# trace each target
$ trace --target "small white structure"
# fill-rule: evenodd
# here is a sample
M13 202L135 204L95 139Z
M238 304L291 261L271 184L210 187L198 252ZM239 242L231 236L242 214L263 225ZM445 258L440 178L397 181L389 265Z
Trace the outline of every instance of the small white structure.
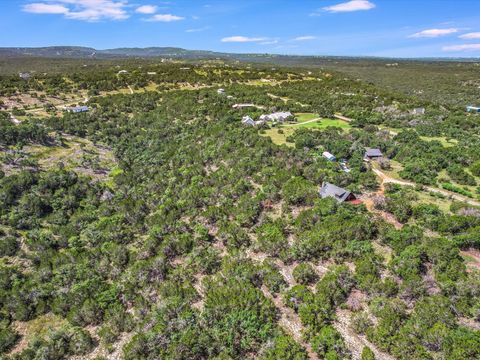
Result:
M217 90L217 94L221 95L225 94L225 90L222 88L221 88Z
M247 115L242 118L242 124L249 126L255 126L256 124L254 120L249 116Z
M263 120L258 120L256 121L255 122L255 126L261 126L265 124L266 122Z
M20 72L19 75L20 78L24 80L29 80L31 76L31 74L27 72Z
M158 73L154 72L147 72L147 75L155 75Z
M255 104L250 103L247 103L243 104L236 104L232 105L232 109L233 108L237 109L238 108L255 107Z
M322 154L323 157L330 161L336 161L336 157L332 154L326 151L325 150Z
M260 120L278 122L283 122L287 120L289 118L293 116L291 112L277 112L270 114L266 115L266 114L260 116Z
M126 70L121 70L117 73L120 75L122 74L126 74L129 72Z
M425 108L421 107L422 108L416 108L412 110L412 114L415 115L424 115L425 113Z
M468 112L480 113L480 107L476 106L467 106L466 109L467 113Z

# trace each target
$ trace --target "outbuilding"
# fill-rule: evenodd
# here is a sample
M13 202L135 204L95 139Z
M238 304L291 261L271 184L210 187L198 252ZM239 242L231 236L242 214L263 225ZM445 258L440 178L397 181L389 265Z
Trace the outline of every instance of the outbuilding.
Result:
M467 112L469 112L480 113L480 107L476 106L467 106L466 108Z
M355 201L357 199L355 195L351 192L347 190L327 182L324 182L320 190L320 197L323 198L331 197L335 199L339 203Z
M382 158L383 156L383 155L380 149L376 148L366 148L366 152L365 153L364 158L368 160Z
M324 151L322 154L323 157L330 161L336 161L336 157L332 154L327 151Z

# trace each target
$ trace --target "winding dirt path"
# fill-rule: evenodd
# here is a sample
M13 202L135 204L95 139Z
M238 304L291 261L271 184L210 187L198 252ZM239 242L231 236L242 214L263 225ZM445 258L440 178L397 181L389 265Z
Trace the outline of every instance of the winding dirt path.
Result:
M428 186L424 186L424 189L431 192L442 194L455 200L459 201L475 206L480 206L480 202L450 191L434 187ZM404 180L396 179L389 176L378 169L372 167L372 171L381 179L383 183L389 183L398 184L404 186L410 186L414 187L418 185L413 182Z

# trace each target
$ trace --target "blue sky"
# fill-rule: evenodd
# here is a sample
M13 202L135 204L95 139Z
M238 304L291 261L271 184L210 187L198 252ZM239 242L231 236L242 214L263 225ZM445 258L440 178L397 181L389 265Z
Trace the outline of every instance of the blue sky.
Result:
M146 0L2 0L0 18L0 46L7 47L65 45L79 45L102 49L120 47L174 46L186 48L218 51L318 55L355 55L398 57L480 57L480 0L247 0L174 0L168 1Z

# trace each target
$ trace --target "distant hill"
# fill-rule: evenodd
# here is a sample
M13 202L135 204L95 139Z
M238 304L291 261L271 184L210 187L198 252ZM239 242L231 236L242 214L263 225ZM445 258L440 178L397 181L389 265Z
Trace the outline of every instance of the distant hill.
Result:
M379 61L382 62L388 62L394 60L390 58L345 56L316 56L286 55L253 53L247 54L218 52L203 50L190 50L174 47L121 48L117 48L100 50L88 47L74 46L51 46L49 47L0 47L0 59L17 58L88 59L106 59L149 58L161 57L166 58L191 59L224 59L263 63L274 63L282 65L329 66L342 62L354 62L357 66L359 61L364 62L368 65L375 64ZM425 58L423 59L395 59L395 61L402 62L414 61L431 62L460 61L463 62L475 62L480 60L477 58Z
M170 47L127 48L120 48L101 50L97 50L93 48L76 46L53 46L51 47L46 47L26 48L16 47L0 48L0 57L35 57L58 58L113 58L138 57L142 58L155 57L201 58L230 57L230 54L198 50L188 50L180 48Z

